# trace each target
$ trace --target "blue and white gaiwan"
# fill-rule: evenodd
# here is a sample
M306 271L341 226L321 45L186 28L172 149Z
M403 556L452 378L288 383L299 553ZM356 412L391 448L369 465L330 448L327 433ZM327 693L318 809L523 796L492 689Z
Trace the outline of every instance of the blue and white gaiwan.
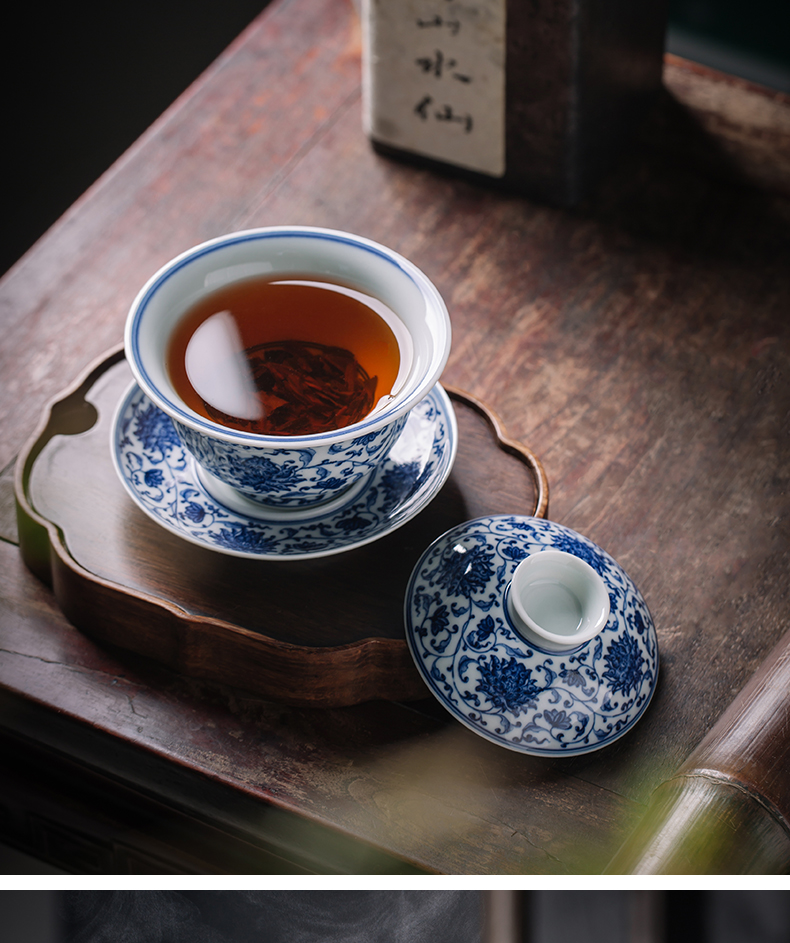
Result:
M381 465L405 426L410 410L423 400L437 382L450 353L451 331L447 308L435 287L415 265L391 250L362 237L326 229L302 227L270 227L234 233L200 244L172 260L151 278L134 301L126 322L125 353L137 383L148 399L170 419L181 441L200 465L202 484L222 501L230 489L264 506L284 510L305 510L336 498ZM227 283L261 275L282 278L310 278L337 283L381 300L396 316L410 357L408 370L387 402L357 423L335 431L306 436L277 436L250 434L213 422L190 409L174 390L165 361L168 341L176 324L201 295Z
M606 552L585 537L558 524L538 518L510 515L479 518L451 529L428 548L413 571L406 593L405 618L407 641L416 664L430 690L453 716L478 734L499 745L527 754L555 757L581 754L602 748L624 735L642 716L654 693L658 675L658 646L653 621L642 596L626 573Z

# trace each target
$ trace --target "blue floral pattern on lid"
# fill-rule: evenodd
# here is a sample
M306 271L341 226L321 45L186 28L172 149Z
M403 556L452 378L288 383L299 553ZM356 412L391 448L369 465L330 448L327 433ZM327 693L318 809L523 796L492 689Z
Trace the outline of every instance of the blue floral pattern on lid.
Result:
M296 559L327 556L372 542L400 527L425 508L436 495L450 474L457 450L457 430L454 409L445 391L438 385L409 413L405 428L389 455L361 485L327 509L318 507L290 520L282 510L279 517L267 517L264 507L252 516L225 506L207 491L197 473L196 461L182 443L170 419L134 383L120 403L112 428L112 445L115 467L126 490L145 513L175 534L201 546L237 556L264 559Z
M430 546L414 569L407 590L405 605L406 638L419 672L434 695L460 721L486 739L510 749L532 755L567 756L598 750L621 737L641 718L655 690L658 673L658 648L654 625L644 600L626 572L604 551L588 539L563 526L537 518L507 515L483 517L454 527ZM516 566L527 555L548 548L559 549L583 558L602 577L610 595L610 618L600 635L574 649L551 653L524 639L510 619L507 604L508 587Z

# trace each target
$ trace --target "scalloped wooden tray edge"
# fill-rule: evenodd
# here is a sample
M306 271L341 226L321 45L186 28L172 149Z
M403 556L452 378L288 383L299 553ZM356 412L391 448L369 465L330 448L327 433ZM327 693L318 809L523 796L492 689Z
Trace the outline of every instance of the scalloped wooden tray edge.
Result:
M414 666L404 640L371 637L332 647L310 647L271 638L228 621L189 613L171 601L114 583L88 570L70 554L60 528L40 514L32 504L27 487L35 461L50 438L63 430L64 416L71 425L70 432L88 429L95 420L95 409L84 396L104 372L125 358L120 345L93 362L73 384L56 396L43 411L40 422L20 454L14 471L20 550L26 566L52 588L59 606L69 621L91 637L154 660L183 675L223 684L263 698L300 706L329 707L347 706L373 699L410 700L425 697L428 693ZM535 486L534 516L546 517L548 510L548 482L540 459L524 445L507 437L502 421L483 403L461 390L444 386L452 401L469 406L486 420L498 448L527 465Z

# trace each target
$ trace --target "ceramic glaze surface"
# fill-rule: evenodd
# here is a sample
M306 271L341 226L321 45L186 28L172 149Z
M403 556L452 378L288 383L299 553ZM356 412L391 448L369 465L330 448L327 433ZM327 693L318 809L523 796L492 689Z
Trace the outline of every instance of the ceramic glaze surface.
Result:
M387 454L405 426L409 415L405 415L383 428L357 436L349 442L303 448L268 448L264 450L250 445L209 438L174 420L173 425L181 441L203 467L227 484L259 502L285 508L304 508L323 501L372 472Z
M654 692L658 673L658 649L653 621L641 594L621 567L601 547L566 527L537 518L510 515L485 517L459 525L434 542L415 567L406 592L405 615L407 641L418 668L431 691L455 717L483 737L509 749L533 755L558 756L583 754L608 745L628 731L640 719ZM610 616L601 634L572 650L552 653L526 641L514 627L507 610L507 590L514 571L523 558L545 548L562 550L584 559L604 580L610 599Z
M416 266L390 249L354 234L319 228L294 226L253 229L219 237L187 250L159 270L139 292L130 309L125 328L125 350L128 362L141 389L175 424L182 442L209 473L259 502L286 508L305 508L322 503L367 474L386 457L389 447L395 442L410 410L428 395L440 377L450 351L451 327L446 306L434 285ZM213 290L260 276L273 280L302 279L335 282L387 305L407 342L400 346L402 357L408 348L407 370L397 390L358 422L333 430L295 436L259 435L222 425L190 409L179 395L167 368L167 353L171 335L193 304Z
M112 453L121 481L138 506L157 522L179 536L209 549L243 557L265 559L294 559L327 556L375 541L413 518L435 497L450 473L457 449L457 428L453 407L443 389L438 385L410 413L403 431L388 457L350 494L347 502L333 502L330 510L311 512L289 521L287 514L271 520L228 508L209 494L198 475L195 459L182 444L171 421L135 383L122 400L112 427Z

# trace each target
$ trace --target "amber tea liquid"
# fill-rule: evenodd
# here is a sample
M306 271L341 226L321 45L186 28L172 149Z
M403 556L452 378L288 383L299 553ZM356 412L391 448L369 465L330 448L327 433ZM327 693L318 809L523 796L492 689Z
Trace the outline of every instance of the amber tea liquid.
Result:
M189 309L176 327L168 348L168 368L175 391L198 414L236 430L269 435L305 435L336 430L361 420L394 391L402 366L401 348L395 333L401 322L383 303L340 285L303 279L274 280L258 277L235 282L211 292Z

